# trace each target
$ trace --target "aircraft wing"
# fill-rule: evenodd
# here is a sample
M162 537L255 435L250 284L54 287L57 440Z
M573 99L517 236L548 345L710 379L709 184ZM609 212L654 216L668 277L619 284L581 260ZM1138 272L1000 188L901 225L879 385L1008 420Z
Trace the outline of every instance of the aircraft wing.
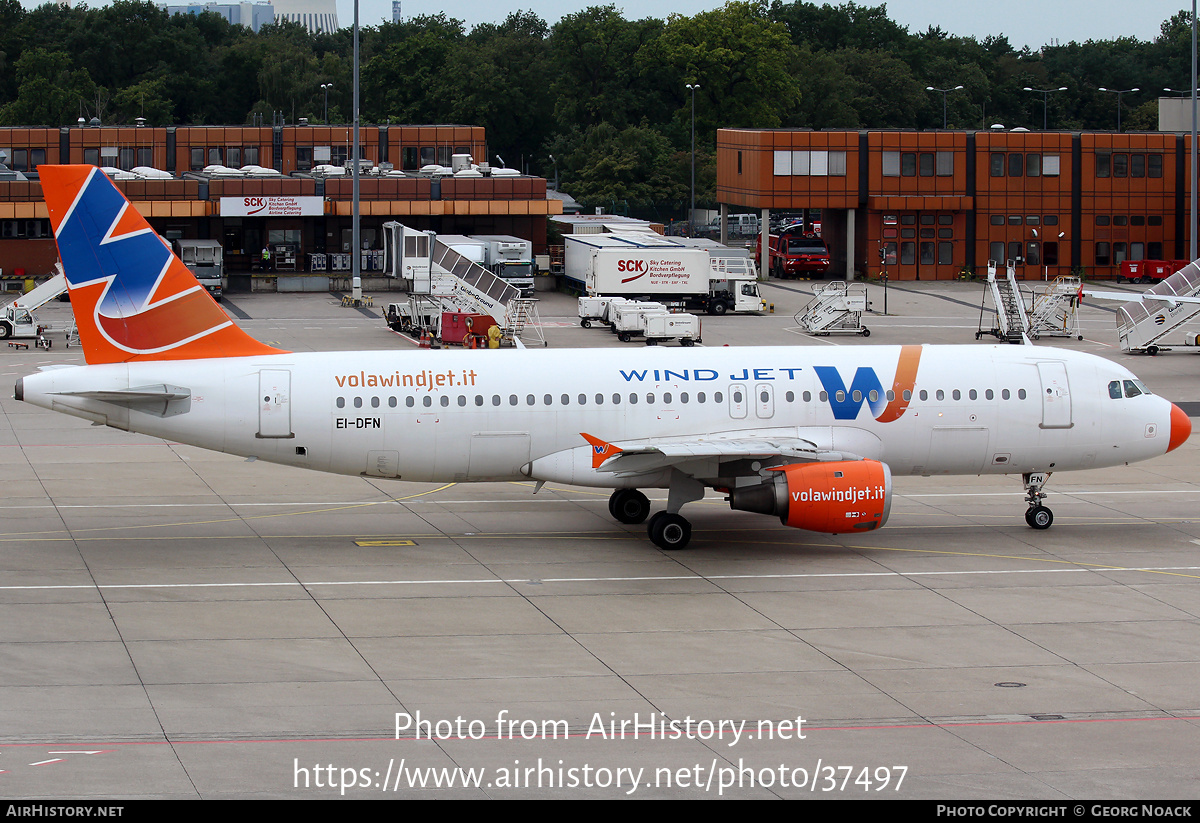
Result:
M1150 293L1113 292L1084 289L1082 293L1084 296L1107 300L1114 300L1124 302L1144 302L1148 300L1163 302L1173 305L1179 303L1200 303L1200 297L1193 297L1173 295L1162 295Z
M766 462L784 457L790 463L855 460L878 452L879 441L875 436L858 429L824 427L811 430L794 429L776 436L747 431L688 438L675 438L618 444L609 443L587 434L582 434L592 447L592 463L595 470L622 477L644 474L675 467L686 474L708 474L701 466L738 460L756 460Z

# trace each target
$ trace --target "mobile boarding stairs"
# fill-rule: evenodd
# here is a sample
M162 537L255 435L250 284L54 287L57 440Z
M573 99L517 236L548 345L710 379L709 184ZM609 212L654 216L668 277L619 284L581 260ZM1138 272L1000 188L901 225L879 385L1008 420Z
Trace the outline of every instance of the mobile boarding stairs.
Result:
M442 312L462 312L487 315L493 318L502 331L503 337L517 347L525 347L524 337L529 335L536 344L546 345L535 298L522 298L520 290L436 239L435 233L418 231L393 221L384 224L385 240L384 273L408 282L410 317L440 317Z

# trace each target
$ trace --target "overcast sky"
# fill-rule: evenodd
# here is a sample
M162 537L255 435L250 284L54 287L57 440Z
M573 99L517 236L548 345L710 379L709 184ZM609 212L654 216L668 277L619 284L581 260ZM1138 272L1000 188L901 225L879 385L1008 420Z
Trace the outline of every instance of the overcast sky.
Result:
M1183 0L1140 0L1134 4L1125 0L1009 0L993 3L976 3L959 0L892 0L886 4L889 18L915 33L936 24L949 33L981 39L989 35L1005 34L1016 49L1027 45L1035 50L1047 43L1112 39L1126 35L1147 41L1157 36L1162 22L1190 4ZM469 26L481 22L499 22L513 10L530 9L553 25L561 16L603 3L598 0L510 0L503 2L476 0L403 0L403 14L407 17L445 12L448 16L464 20ZM666 18L670 13L692 14L724 5L716 0L641 0L637 3L616 3L627 19ZM360 25L373 25L391 18L391 0L360 0ZM353 0L337 0L340 24L353 24ZM857 4L870 7L881 4L863 0ZM839 5L845 0L834 0L831 5Z

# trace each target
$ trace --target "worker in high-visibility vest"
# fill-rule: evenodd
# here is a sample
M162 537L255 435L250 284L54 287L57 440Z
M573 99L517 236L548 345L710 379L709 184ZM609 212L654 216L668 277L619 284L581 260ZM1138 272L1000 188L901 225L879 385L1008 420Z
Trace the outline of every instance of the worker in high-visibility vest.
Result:
M500 327L497 325L493 325L487 330L488 344L488 349L498 349L500 346L500 341L502 334Z

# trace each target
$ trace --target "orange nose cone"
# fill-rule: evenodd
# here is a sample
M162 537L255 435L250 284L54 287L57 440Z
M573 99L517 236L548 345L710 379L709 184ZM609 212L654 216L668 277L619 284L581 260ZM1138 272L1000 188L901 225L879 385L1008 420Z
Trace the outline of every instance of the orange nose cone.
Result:
M1171 416L1171 427L1169 444L1167 451L1171 451L1183 444L1190 437L1192 430L1192 425L1188 415L1178 406L1172 403Z

